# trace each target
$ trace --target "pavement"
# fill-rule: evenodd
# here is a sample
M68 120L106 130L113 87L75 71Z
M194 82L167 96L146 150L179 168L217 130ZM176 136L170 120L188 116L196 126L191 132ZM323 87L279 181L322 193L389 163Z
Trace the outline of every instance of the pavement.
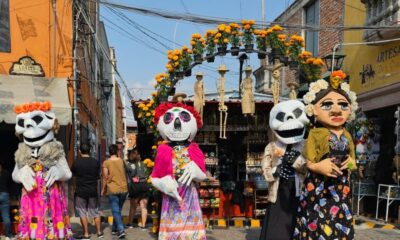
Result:
M207 240L226 240L228 236L229 240L258 240L261 230L260 228L236 228L233 227L225 229L215 229L207 230ZM368 229L360 228L356 226L356 235L355 240L400 240L400 230L394 229ZM134 240L153 240L158 238L152 233L150 228L145 231L139 228L135 227L135 228L126 230L127 235L125 239ZM111 230L109 224L103 224L105 240L117 239L117 237L111 235ZM78 232L80 229L80 225L75 223L72 225L74 232ZM92 240L98 239L95 235L92 235ZM95 232L94 228L92 227L92 231Z
M383 221L377 221L370 218L362 217L356 217L355 234L355 240L400 240L400 230L399 226L384 223ZM229 240L258 240L262 228L237 227L221 228L209 227L207 230L207 240L225 240L229 237ZM148 225L149 226L145 231L137 227L125 230L127 234L126 239L133 240L153 240L158 238L152 231L151 222L149 218ZM102 227L104 234L104 240L118 239L117 237L111 235L111 227L108 222L103 222ZM71 218L72 229L75 235L80 235L82 232L78 217ZM111 212L108 205L107 199L102 199L101 210L103 216L111 216ZM122 211L123 215L127 215L129 208L129 202L126 200ZM97 239L94 226L90 225L90 230L93 234L91 239L93 240Z

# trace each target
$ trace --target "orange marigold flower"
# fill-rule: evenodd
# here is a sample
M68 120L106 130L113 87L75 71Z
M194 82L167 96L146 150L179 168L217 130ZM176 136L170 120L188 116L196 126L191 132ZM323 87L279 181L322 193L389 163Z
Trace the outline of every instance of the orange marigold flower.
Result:
M339 71L333 71L331 75L331 77L338 77L342 79L342 80L345 79L347 75L341 70L337 70Z
M225 24L221 24L218 26L218 30L222 32L224 31L226 27L225 28Z
M49 111L51 108L51 103L47 101L47 102L42 103L40 110L43 111Z
M188 48L185 44L182 48L182 51L187 51L188 49Z
M242 25L246 25L247 24L247 20L243 20L241 21Z
M323 66L324 64L323 60L321 58L317 58L313 61L313 65L316 65Z
M196 44L195 41L190 41L190 45L194 46Z
M274 25L272 28L273 31L281 31L284 29L279 25Z
M286 35L284 34L279 34L278 36L279 40L284 41L286 39Z
M246 24L244 27L245 30L249 30L251 27L251 25L250 24Z
M23 112L23 107L20 105L16 105L14 108L14 112L17 114L19 114Z
M306 61L307 64L313 64L313 63L315 59L313 58L308 58Z
M254 25L255 24L255 20L251 19L251 21L250 19L248 23L251 25Z
M229 39L228 38L224 38L223 42L226 43L230 42L229 41Z

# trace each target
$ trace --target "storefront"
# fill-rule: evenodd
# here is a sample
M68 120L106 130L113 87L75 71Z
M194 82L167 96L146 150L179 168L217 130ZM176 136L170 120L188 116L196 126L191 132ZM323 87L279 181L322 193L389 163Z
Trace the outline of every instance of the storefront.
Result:
M203 118L203 126L197 134L195 139L204 153L207 173L210 181L200 183L199 190L200 203L205 219L228 219L236 217L257 218L263 218L266 206L266 183L262 174L261 161L265 148L270 138L270 133L268 123L270 110L273 106L272 96L263 94L255 94L255 115L247 117L242 114L241 103L238 91L227 92L225 94L226 99L225 104L228 108L228 114L226 128L226 138L221 138L220 113L218 109L218 99L217 94L206 94ZM138 128L137 146L141 150L143 158L151 157L152 135L144 133L144 129L139 121ZM194 104L190 99L184 102L188 105Z
M350 83L351 87L357 94L359 106L364 114L357 117L356 128L353 134L356 144L356 154L361 170L362 179L360 181L360 188L356 185L353 192L356 198L355 202L360 202L359 214L370 214L378 218L386 220L386 212L388 212L388 218L395 220L399 219L398 211L400 196L400 189L398 183L393 175L396 170L393 160L395 154L395 145L399 146L398 138L395 132L396 126L396 120L395 113L400 105L400 76L399 72L400 56L400 41L395 42L391 42L380 45L369 45L344 48L346 56L344 69L350 76ZM388 209L386 207L386 201L388 197L394 198ZM383 185L389 185L393 186L389 194L388 187ZM360 197L366 196L364 199L359 201Z

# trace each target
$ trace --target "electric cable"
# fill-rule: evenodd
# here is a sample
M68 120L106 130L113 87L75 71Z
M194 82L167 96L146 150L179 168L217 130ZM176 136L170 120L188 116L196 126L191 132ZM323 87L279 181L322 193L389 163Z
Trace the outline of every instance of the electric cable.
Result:
M240 23L241 21L237 19L221 18L214 17L208 16L204 16L193 14L182 14L175 12L170 12L158 9L149 9L126 5L103 1L104 0L91 0L110 7L117 8L132 12L138 13L143 15L147 15L170 19L175 20L179 20L209 25L212 24L220 24L232 22ZM343 31L366 30L397 30L398 26L389 25L369 26L345 25L328 25L324 26L320 25L293 24L289 24L284 22L276 22L270 21L266 24L279 24L283 27L287 29L307 30L318 31ZM259 28L263 26L263 22L256 22L255 27Z

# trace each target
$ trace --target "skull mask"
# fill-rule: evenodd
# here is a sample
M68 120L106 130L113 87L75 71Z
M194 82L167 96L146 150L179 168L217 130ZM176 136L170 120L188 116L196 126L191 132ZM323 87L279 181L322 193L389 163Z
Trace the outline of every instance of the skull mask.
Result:
M302 141L305 133L305 128L309 121L305 113L305 107L303 103L297 100L289 100L277 104L271 109L269 123L271 129L276 136L279 141L285 144L293 144Z
M162 115L161 115L158 123L157 128L161 135L163 139L172 142L176 142L187 141L191 142L194 138L197 132L197 124L196 119L191 112L181 107L173 107L167 111Z
M36 110L35 111L25 112L18 114L16 119L17 123L15 127L16 133L23 136L24 142L29 146L34 148L42 146L45 143L51 141L54 137L54 133L53 129L55 122L55 114L50 111L43 112L45 111Z

